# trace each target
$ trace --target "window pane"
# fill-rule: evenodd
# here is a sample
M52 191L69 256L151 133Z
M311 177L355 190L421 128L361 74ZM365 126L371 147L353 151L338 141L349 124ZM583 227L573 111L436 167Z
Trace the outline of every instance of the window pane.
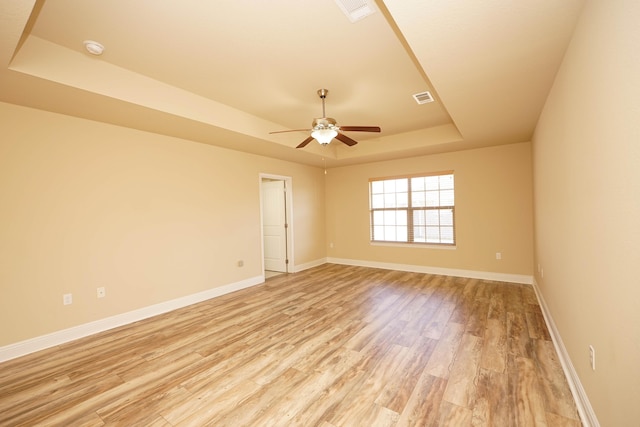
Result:
M384 227L380 225L378 225L373 227L373 240L384 240Z
M376 225L380 225L384 224L384 215L383 211L374 211L373 214L373 224Z
M388 194L384 194L384 207L387 208L395 208L396 206L396 200L395 193L392 193Z
M414 192L416 191L412 192L412 206L415 207L422 207L426 206L425 196L424 192Z
M416 177L412 178L411 183L412 191L423 191L425 187L425 182L424 177Z
M440 206L439 199L439 192L435 191L429 191L425 193L426 201L426 206L433 207L435 207Z
M384 186L384 193L395 193L396 189L395 188L396 181L394 180L384 180L386 181L382 181Z
M454 187L454 178L452 174L448 174L450 175L443 175L439 177L440 189L453 189Z
M440 232L441 230L441 235L442 243L446 243L450 244L454 243L453 232L453 227L441 227Z
M421 210L417 210L413 212L413 220L414 226L426 225L425 218L425 211Z
M403 179L405 178L396 180L396 187L395 191L398 192L408 192L408 179Z
M384 240L396 241L396 228L395 226L385 225L384 228Z
M453 210L449 209L443 209L441 210L440 211L440 225L443 226L453 226Z
M372 206L372 209L376 209L383 208L384 206L384 196L381 194L373 194L371 200Z
M398 210L400 211L396 211L396 224L406 226L407 224L407 211L405 210Z
M405 226L401 226L397 227L397 240L400 241L407 242L408 240L407 227Z
M425 189L428 190L438 190L439 188L439 177L437 176L427 176L429 177L425 177Z
M384 188L383 181L375 181L371 182L371 188L372 194L378 194L382 193Z
M426 212L426 224L428 225L437 226L440 224L439 217L439 211L437 210L429 210L427 211Z
M440 228L438 227L426 227L426 238L427 242L434 243L440 243Z
M408 193L404 192L402 193L397 193L397 200L396 198L397 207L408 207Z
M388 211L383 211L384 215L384 225L396 225L396 211L390 210Z
M443 206L453 206L454 204L454 190L444 190L440 192L440 204Z

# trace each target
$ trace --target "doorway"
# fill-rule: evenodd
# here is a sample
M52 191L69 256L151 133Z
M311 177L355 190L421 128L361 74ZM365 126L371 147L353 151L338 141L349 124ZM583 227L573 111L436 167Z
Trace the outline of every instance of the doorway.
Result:
M264 174L260 174L261 216L263 267L263 271L266 279L281 274L290 272L290 265L292 265L292 219L291 208L292 204L291 185L291 178L282 176Z

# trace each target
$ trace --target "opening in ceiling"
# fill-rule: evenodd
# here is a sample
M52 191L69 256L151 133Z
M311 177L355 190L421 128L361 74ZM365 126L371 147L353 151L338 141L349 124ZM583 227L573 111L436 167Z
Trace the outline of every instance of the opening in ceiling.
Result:
M336 3L351 22L355 22L368 16L375 12L375 8L373 5L373 0L335 0Z
M432 102L434 102L434 99L429 91L425 91L425 92L414 94L413 97L419 105L420 104L424 104Z

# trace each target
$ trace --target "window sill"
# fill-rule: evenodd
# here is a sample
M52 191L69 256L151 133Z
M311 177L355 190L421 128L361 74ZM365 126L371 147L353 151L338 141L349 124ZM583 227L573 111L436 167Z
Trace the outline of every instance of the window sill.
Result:
M377 242L370 241L370 245L373 246L399 247L408 248L433 249L440 250L457 250L457 245L437 244L409 243L397 242Z

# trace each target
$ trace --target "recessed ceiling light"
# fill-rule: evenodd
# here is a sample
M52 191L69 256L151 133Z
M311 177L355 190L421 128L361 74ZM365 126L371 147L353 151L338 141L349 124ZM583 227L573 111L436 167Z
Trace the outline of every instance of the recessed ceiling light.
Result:
M84 43L86 49L89 53L93 55L98 56L102 54L104 50L104 46L99 43L95 41L90 40L86 40L82 43Z

